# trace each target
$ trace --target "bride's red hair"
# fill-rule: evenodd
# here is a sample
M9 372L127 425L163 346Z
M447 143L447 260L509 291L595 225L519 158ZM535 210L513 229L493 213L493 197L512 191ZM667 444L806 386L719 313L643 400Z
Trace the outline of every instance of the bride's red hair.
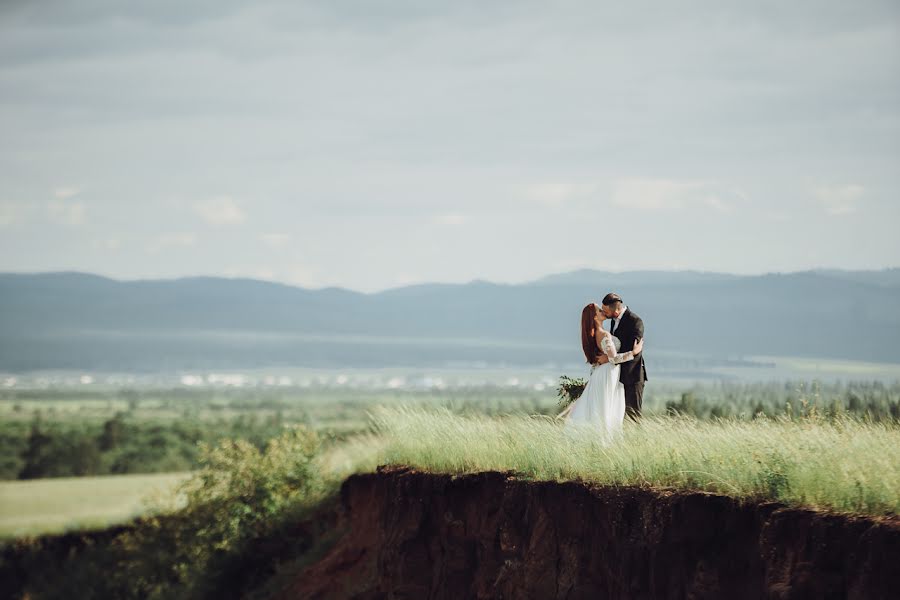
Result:
M594 302L584 307L581 318L581 337L583 350L588 364L595 364L599 359L601 353L596 341L596 329L595 318L598 307Z

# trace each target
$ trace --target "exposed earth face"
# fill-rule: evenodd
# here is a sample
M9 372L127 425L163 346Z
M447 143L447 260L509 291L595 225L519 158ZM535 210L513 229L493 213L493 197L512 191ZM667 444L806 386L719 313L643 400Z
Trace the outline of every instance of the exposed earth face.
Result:
M718 598L741 599L858 598L897 598L900 590L900 519L852 517L788 508L776 503L750 504L715 495L626 488L596 487L580 483L530 482L497 472L460 476L426 474L406 469L384 469L377 473L350 477L342 487L342 507L337 526L341 536L322 558L299 573L280 598L413 598L561 598L653 599Z

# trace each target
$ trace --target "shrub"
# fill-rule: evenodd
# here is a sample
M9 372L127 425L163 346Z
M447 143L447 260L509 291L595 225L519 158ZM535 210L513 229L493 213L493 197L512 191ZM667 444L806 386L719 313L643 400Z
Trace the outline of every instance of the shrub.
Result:
M188 504L176 511L142 519L128 526L97 533L19 540L0 557L0 580L10 574L15 590L0 585L0 591L17 592L10 597L53 599L71 598L74 590L80 598L115 598L119 599L236 598L272 575L273 567L283 556L295 556L311 546L315 532L297 526L310 511L319 507L334 489L326 485L315 459L321 445L316 434L304 427L296 427L271 440L262 451L250 442L225 440L215 446L201 446L199 470L181 489Z

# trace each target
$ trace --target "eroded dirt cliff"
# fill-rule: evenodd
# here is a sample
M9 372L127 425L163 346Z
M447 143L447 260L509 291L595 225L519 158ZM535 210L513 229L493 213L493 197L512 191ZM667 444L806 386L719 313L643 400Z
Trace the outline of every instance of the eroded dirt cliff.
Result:
M585 484L522 481L501 472L459 476L427 474L405 469L393 469L348 478L343 487L338 541L317 561L298 575L280 598L439 599L486 598L572 599L709 598L757 599L844 598L900 598L900 518L870 519L787 508L777 504L743 504L723 496L590 486Z

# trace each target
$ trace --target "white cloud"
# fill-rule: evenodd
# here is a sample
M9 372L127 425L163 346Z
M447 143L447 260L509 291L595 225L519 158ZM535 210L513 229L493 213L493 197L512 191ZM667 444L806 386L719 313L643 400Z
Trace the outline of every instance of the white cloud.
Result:
M434 220L435 223L440 225L455 226L461 225L466 222L466 218L461 215L455 215L450 214L444 215L437 216Z
M266 233L260 235L260 239L263 243L271 248L281 248L287 246L291 240L291 235L280 233Z
M526 196L533 201L552 207L559 206L568 201L586 196L596 191L597 187L592 184L568 183L542 183L525 186L524 191Z
M65 200L72 197L76 195L82 191L78 188L73 186L63 186L55 189L54 191L54 195L57 199L61 200Z
M246 219L245 214L238 204L231 197L225 196L220 196L196 204L194 207L196 213L207 223L214 226L218 226L237 225L243 223Z
M47 212L50 220L61 225L72 226L80 226L86 224L86 208L84 202L58 201L52 201L47 204Z
M147 250L152 253L156 253L174 247L187 247L195 245L197 241L197 235L192 232L173 232L160 235L153 239L147 246Z
M856 211L861 200L866 190L863 186L855 184L848 184L844 185L824 185L816 187L811 191L813 195L823 207L826 213L833 216L845 215Z
M650 212L681 210L690 207L714 210L720 212L728 212L734 209L735 204L746 199L746 194L738 190L723 186L714 181L657 179L619 179L614 186L612 200L615 205Z

